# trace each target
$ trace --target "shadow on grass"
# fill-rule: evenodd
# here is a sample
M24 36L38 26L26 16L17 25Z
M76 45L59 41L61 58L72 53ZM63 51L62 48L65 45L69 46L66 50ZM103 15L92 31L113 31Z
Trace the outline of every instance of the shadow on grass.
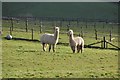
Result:
M30 39L21 38L17 38L13 37L12 40L17 40L28 41L37 42L41 42L39 40L33 39L34 40ZM6 37L3 38L8 39Z
M84 48L90 48L99 49L103 49L114 50L118 50L119 52L120 49L118 48L104 48L97 46L84 45ZM39 40L35 39L32 40L32 39L19 38L17 38L13 37L12 40L19 40L28 41L37 42L41 42ZM69 43L66 43L58 42L57 45L69 46ZM5 39L7 38L5 37L4 37Z

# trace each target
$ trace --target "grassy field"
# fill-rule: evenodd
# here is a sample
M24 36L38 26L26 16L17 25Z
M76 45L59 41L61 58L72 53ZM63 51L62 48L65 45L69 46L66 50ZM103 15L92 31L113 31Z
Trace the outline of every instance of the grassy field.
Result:
M4 40L3 41L3 51L2 58L3 58L2 62L3 68L2 77L7 78L13 78L11 77L19 78L17 77L24 78L33 78L35 77L40 78L44 78L67 77L85 78L94 77L103 78L107 77L112 78L117 78L118 76L118 51L108 50L90 49L86 48L83 54L73 54L70 49L69 46L65 46L57 45L56 51L55 53L51 52L43 52L40 44L36 42L20 41L10 40L12 41Z
M89 48L85 48L85 51L81 54L82 53L77 53L73 54L69 46L61 45L57 45L56 48L56 52L48 52L48 50L45 52L42 51L42 47L40 43L40 42L29 41L23 40L7 40L4 38L9 32L9 27L10 25L5 22L3 22L3 26L2 43L2 77L5 78L117 78L119 77L118 66L118 52L117 50L99 49ZM16 27L13 32L13 37L31 39L31 32L19 31L19 29L20 28ZM59 42L68 43L68 38L66 34L60 34L60 38ZM85 37L85 44L90 44L88 43L99 41L88 37ZM38 32L40 31L35 31L35 39L39 40L39 36L42 35ZM93 34L91 30L88 29L89 35L91 35ZM115 44L118 44L117 40L116 40L112 42ZM78 30L79 28L72 27L72 29ZM112 34L117 35L117 31ZM75 33L78 33L76 30ZM61 32L63 28L61 28ZM98 26L97 30L99 28ZM48 29L50 30L51 29L53 28ZM53 30L49 31L51 32Z

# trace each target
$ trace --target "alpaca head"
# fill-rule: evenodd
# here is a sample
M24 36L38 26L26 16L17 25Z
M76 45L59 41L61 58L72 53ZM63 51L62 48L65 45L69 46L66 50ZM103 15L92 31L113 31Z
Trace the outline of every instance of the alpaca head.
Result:
M59 27L54 27L54 30L57 32L59 32Z
M68 32L68 36L72 36L73 34L73 30L69 30Z

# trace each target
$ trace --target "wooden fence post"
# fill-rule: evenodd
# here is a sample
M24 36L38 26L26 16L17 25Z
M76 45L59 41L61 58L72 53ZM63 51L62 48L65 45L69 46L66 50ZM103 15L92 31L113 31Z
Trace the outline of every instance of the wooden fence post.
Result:
M110 30L110 41L111 43L112 34Z
M51 22L51 26L54 26L54 20L52 18Z
M32 33L32 39L33 41L33 36L34 32L33 34L33 28L31 29Z
M69 26L71 24L69 19Z
M38 26L40 27L40 33L42 33L42 25Z
M106 41L106 48L108 48L108 43Z
M37 22L37 20L35 16L34 25L37 25L36 20Z
M67 25L67 31L69 31L70 27L70 25Z
M105 35L103 38L103 48L106 48L106 44Z
M12 30L13 32L14 23L13 22L13 18L11 18L11 22Z
M17 24L19 24L19 19L16 20Z
M86 22L86 29L87 27L87 20Z
M96 23L94 23L94 29L96 29Z
M97 41L97 30L95 28L95 38Z
M79 20L77 18L77 28L79 25Z
M12 35L12 27L10 27L10 35Z
M43 25L42 24L42 20L41 20L40 24L39 28L40 26L40 33L42 33L42 29Z
M60 20L60 27L62 27L62 20Z
M26 28L26 32L28 32L28 20L27 18L25 24Z
M56 26L57 25L57 21L53 21L53 26Z
M105 26L104 22L103 21L103 30Z
M101 40L101 48L103 48L103 42Z
M113 31L113 27L112 25L112 29Z
M78 35L80 38L80 33Z
M36 21L35 23L34 21L34 25L37 25Z
M81 36L83 39L83 32L81 30Z
M82 31L82 27L81 25L81 29Z

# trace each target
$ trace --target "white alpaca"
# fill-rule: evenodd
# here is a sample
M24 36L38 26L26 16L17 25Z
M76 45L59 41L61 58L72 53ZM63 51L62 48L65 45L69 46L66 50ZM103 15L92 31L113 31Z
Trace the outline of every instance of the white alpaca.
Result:
M84 42L83 38L79 37L75 37L75 39L73 35L73 30L69 30L68 33L69 39L69 43L71 48L74 54L77 47L77 50L78 54L81 49L81 54L84 49Z
M59 35L59 27L55 27L54 30L54 34L52 34L46 33L42 35L40 39L41 43L43 46L43 51L46 51L46 47L48 43L49 45L49 53L51 49L51 45L52 46L53 50L54 53L55 51L55 49L54 49L57 43L58 43Z

